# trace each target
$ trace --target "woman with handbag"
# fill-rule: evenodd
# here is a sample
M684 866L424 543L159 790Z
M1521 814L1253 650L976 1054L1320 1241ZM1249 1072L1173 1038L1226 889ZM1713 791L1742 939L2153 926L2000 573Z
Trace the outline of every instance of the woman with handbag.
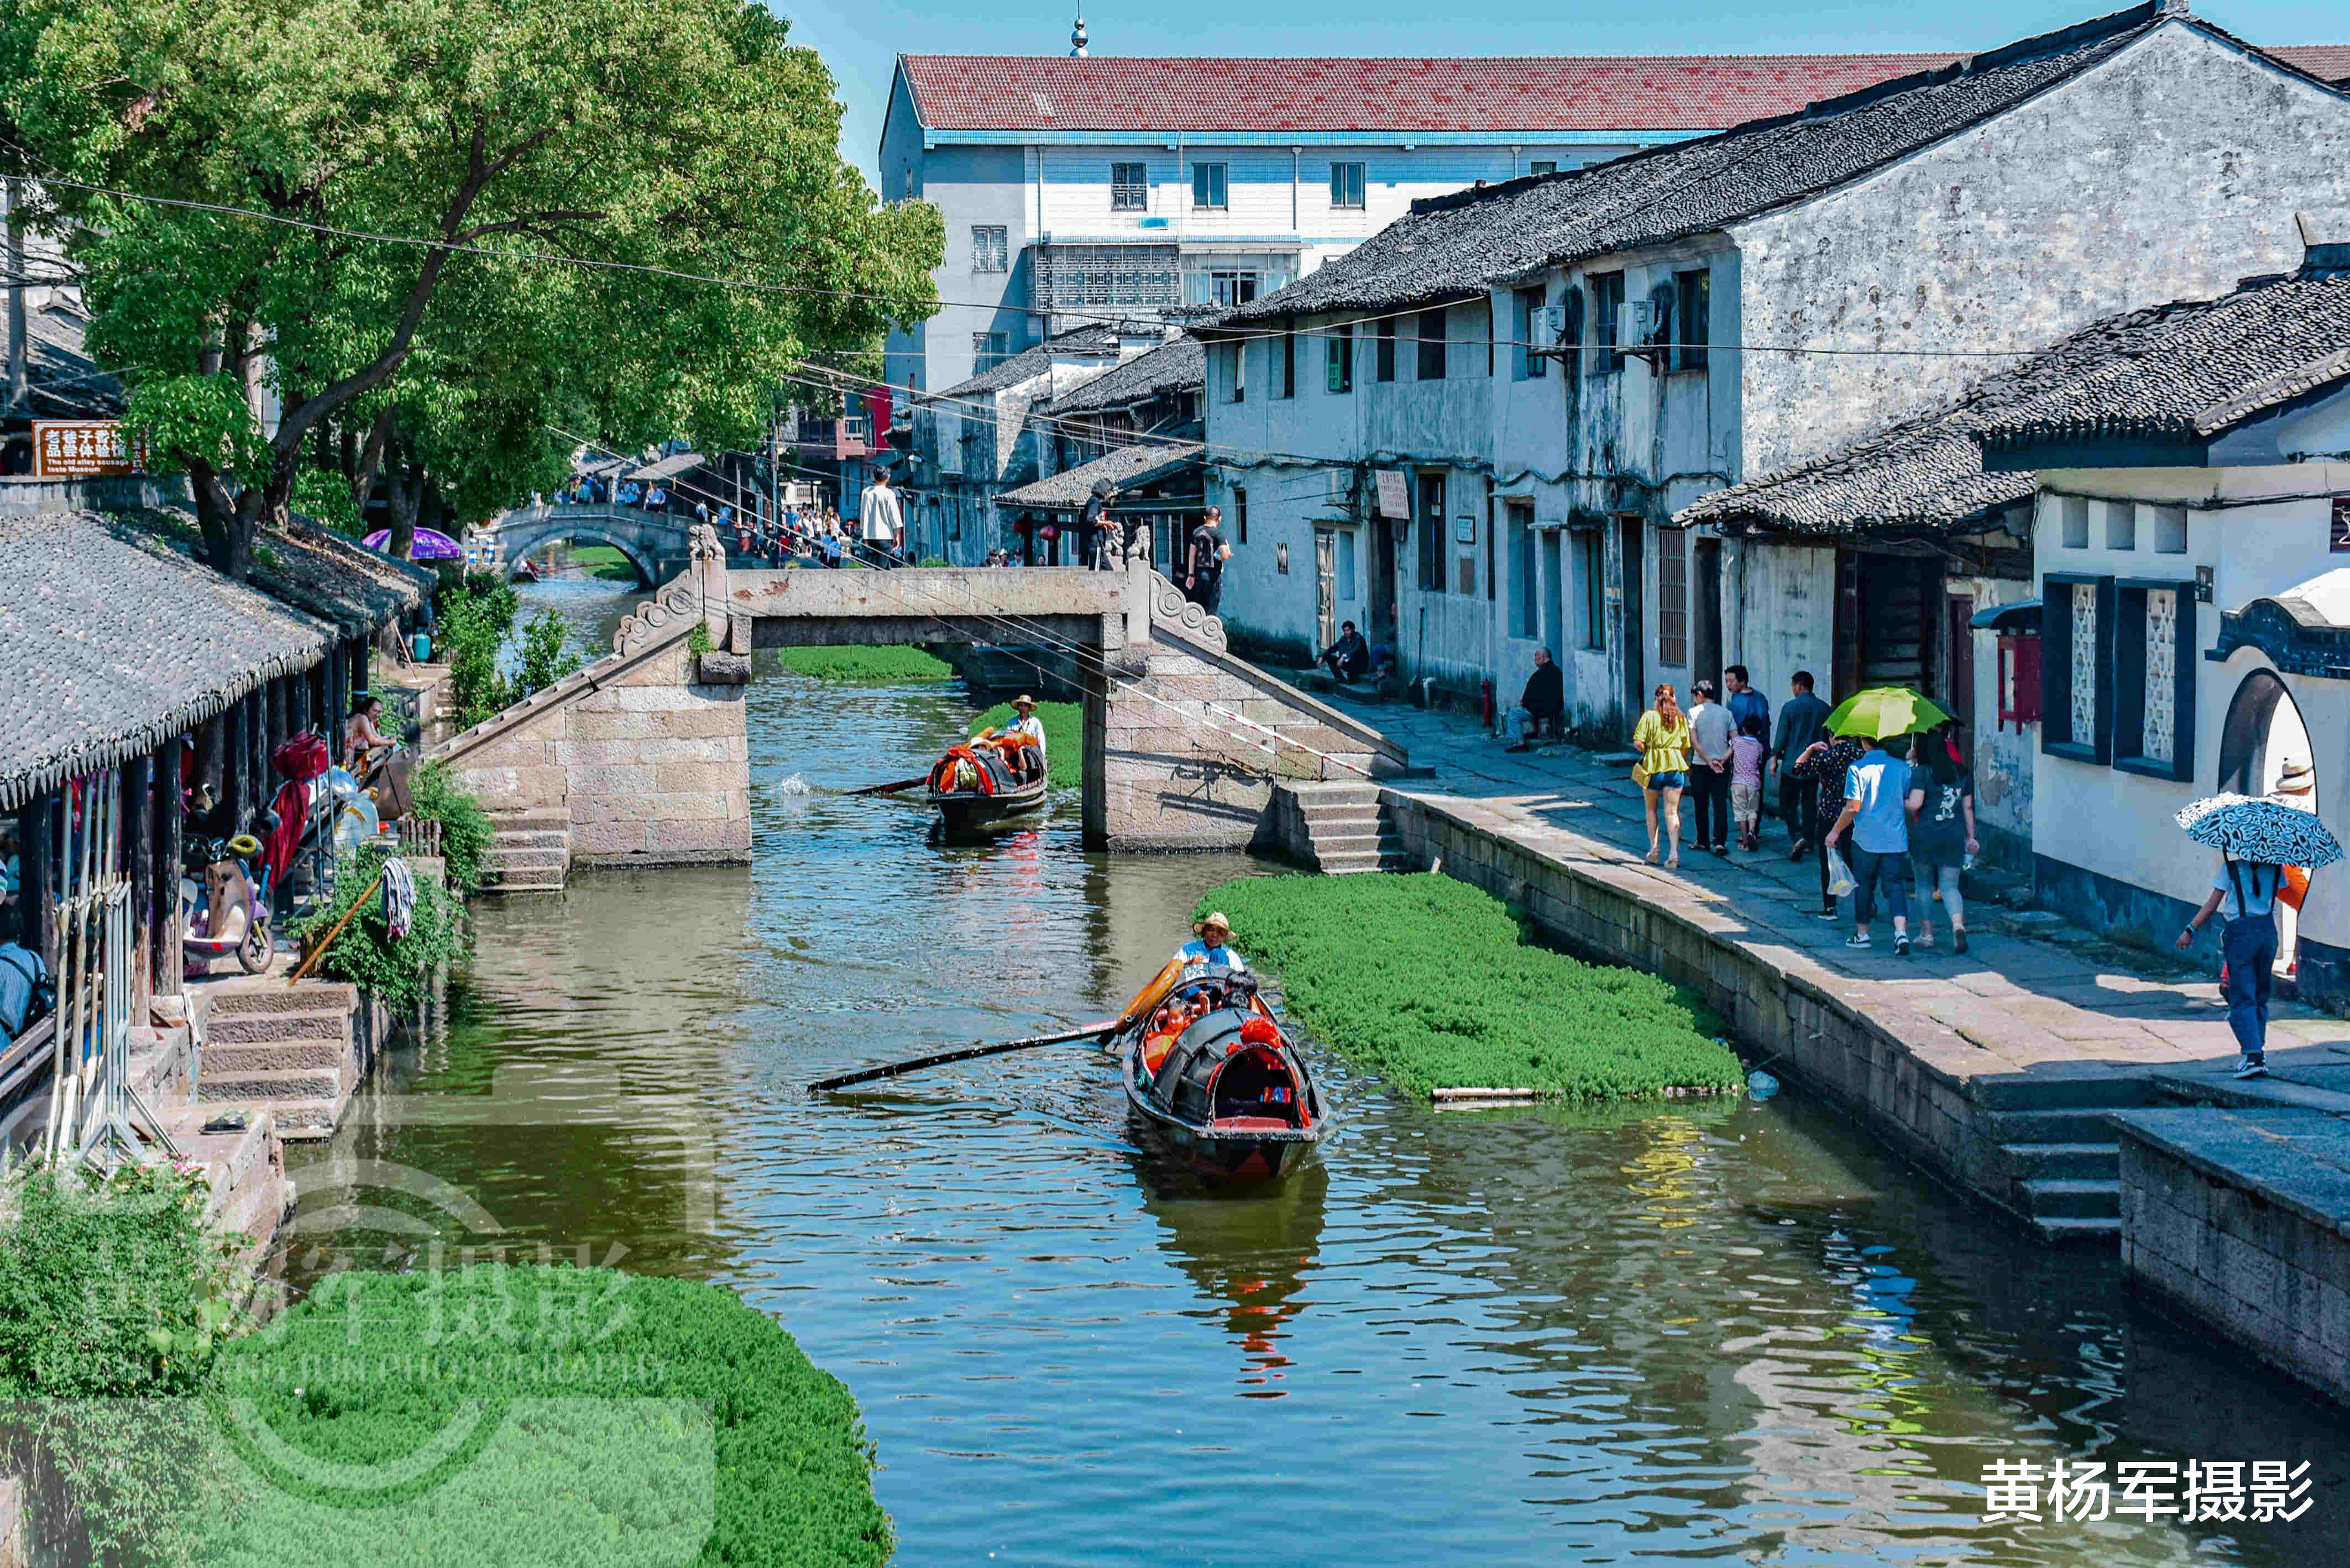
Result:
M1663 864L1678 869L1681 796L1688 781L1689 753L1692 739L1690 722L1678 705L1673 685L1660 682L1655 689L1655 705L1640 716L1634 732L1633 745L1641 754L1632 777L1644 792L1649 846L1646 858L1650 865L1659 863L1659 818L1661 803L1669 854Z

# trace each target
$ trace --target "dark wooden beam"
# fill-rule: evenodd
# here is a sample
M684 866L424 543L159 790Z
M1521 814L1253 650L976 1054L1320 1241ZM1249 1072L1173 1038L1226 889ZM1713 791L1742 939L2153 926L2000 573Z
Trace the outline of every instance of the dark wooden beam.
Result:
M154 819L153 790L154 758L152 753L126 762L121 771L122 807L120 815L121 859L130 883L133 953L143 956L150 949L154 918L153 895L159 881L152 863ZM145 1022L145 1002L151 992L144 962L140 961L132 979L134 1021Z
M179 902L184 830L184 802L180 785L182 760L190 752L189 737L182 736L165 742L157 753L152 782L156 911L150 936L150 971L155 993L176 994L183 988L183 961Z

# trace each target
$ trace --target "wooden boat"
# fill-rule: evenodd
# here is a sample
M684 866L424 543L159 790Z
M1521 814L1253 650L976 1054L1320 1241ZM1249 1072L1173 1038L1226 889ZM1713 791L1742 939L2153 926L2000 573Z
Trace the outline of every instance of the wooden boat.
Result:
M931 772L926 799L939 813L941 826L949 837L1012 830L1033 826L1045 807L1049 785L1042 751L1014 737L998 737L990 732L950 749Z
M1302 1163L1329 1126L1327 1113L1302 1054L1258 993L1253 976L1218 966L1199 966L1153 982L1164 986L1163 999L1130 1014L1138 1020L1118 1037L1122 1079L1131 1111L1150 1136L1214 1175L1243 1179L1272 1179Z

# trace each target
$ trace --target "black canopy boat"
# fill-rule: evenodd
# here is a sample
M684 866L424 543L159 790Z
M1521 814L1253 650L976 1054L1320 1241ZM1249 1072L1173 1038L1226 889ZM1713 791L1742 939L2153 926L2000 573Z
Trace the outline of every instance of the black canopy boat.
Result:
M1305 1060L1258 992L1254 976L1221 966L1195 966L1153 981L1162 998L1128 1012L1135 1021L1117 1036L1122 1079L1131 1109L1149 1133L1216 1175L1269 1180L1301 1163L1328 1127L1327 1114Z
M1046 805L1048 781L1043 749L1017 734L998 735L989 731L967 743L951 747L932 769L927 786L927 801L939 811L941 826L950 837L1030 826Z

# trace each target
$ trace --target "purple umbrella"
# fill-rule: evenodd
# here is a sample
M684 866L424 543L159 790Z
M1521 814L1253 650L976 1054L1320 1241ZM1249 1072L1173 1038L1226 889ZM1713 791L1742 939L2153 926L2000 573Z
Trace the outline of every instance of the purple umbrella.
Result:
M420 527L415 529L409 559L419 561L439 559L463 559L465 552L459 544L445 535L429 528ZM380 529L366 535L361 542L366 547L380 551L385 549L390 535L389 530Z

